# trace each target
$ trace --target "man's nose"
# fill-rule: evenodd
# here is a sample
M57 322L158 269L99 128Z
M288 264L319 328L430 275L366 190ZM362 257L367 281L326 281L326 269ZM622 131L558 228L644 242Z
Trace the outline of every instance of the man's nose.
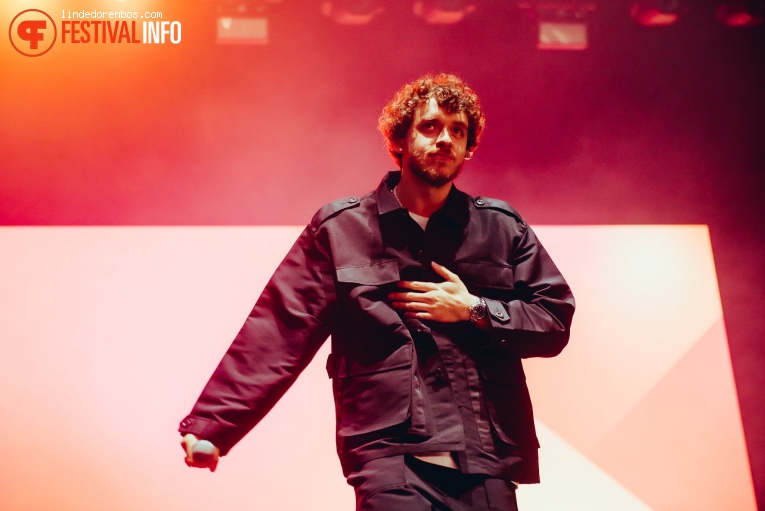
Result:
M436 143L440 145L446 144L451 145L452 141L448 128L444 128L439 134L438 139L437 137Z

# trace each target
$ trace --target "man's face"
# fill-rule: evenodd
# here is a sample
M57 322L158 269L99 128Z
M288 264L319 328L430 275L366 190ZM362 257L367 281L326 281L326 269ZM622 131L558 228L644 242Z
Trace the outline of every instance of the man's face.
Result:
M415 109L413 121L405 138L402 142L402 169L405 173L408 169L416 177L435 187L441 187L451 182L459 175L466 155L468 130L468 120L466 112L450 113L440 107L435 98L429 98Z

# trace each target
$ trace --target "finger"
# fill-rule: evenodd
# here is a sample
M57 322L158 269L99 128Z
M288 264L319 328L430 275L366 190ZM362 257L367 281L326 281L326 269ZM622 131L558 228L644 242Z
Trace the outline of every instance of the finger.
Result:
M423 310L428 309L429 305L422 302L393 302L392 305L395 308L405 310Z
M192 459L191 460L185 459L184 461L187 466L195 468L207 468L207 464L205 463L201 463L197 462Z
M193 462L193 449L194 445L199 441L193 434L188 434L183 437L181 441L181 445L184 450L186 454L186 458L187 462Z
M215 455L212 460L203 463L192 460L184 459L185 464L189 467L196 468L209 468L213 473L216 469L219 461L219 452L216 447Z
M434 283L417 281L400 281L396 284L400 287L413 290L414 291L428 291L434 289L436 285Z
M404 293L389 293L388 298L394 301L401 302L399 301L412 302L427 302L432 301L432 296L426 292L408 292Z
M435 272L448 281L454 281L459 279L456 274L452 272L446 267L439 264L432 260L431 265Z

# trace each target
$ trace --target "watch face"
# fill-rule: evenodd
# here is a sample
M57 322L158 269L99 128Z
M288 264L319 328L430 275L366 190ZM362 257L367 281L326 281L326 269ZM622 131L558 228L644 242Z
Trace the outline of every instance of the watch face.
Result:
M487 307L485 302L482 298L477 303L470 307L469 312L470 310L470 318L471 322L477 322L484 318L486 311Z

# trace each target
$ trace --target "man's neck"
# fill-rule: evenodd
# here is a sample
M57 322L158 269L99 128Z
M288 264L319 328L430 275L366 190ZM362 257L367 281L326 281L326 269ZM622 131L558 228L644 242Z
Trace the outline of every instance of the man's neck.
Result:
M403 172L401 179L396 188L396 195L401 205L412 213L426 217L429 217L443 206L447 199L452 186L451 182L439 187L435 187L412 175L411 173Z

